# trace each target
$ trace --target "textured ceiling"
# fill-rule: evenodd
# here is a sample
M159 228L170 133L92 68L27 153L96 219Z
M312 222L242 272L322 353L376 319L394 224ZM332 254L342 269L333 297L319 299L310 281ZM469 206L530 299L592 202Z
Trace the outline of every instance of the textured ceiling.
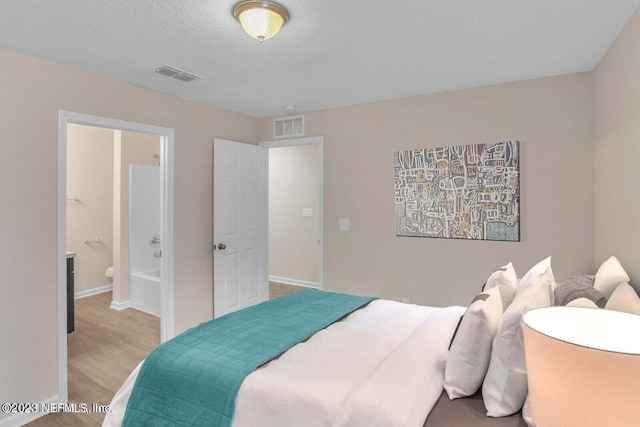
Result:
M95 72L149 88L256 116L283 115L285 105L293 105L302 111L590 70L594 68L639 5L640 0L404 0L400 1L360 0L279 0L290 12L291 19L274 39L260 43L246 35L230 13L236 0L0 0L0 46ZM154 70L165 63L204 76L202 80L186 83L158 75Z

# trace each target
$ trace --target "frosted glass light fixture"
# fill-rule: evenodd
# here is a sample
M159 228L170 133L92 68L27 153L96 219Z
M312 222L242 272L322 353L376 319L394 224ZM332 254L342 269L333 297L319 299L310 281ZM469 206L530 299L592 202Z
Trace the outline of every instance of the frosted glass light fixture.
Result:
M277 34L280 29L289 19L289 15L286 9L276 3L269 1L243 1L235 5L233 12L234 16L240 23L247 34L261 42L271 38Z

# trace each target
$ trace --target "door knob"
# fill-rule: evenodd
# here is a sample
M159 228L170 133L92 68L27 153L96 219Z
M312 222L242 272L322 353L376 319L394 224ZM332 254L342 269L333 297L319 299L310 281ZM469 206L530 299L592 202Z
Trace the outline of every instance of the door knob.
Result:
M223 250L226 249L226 245L224 243L220 243L217 245L217 249L219 250Z

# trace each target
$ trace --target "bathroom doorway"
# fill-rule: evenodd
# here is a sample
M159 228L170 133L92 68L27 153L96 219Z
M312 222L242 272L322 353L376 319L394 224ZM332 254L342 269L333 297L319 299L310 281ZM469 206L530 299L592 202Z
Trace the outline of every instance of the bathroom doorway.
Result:
M160 262L162 251L160 235L160 137L156 135L75 124L67 124L67 193L66 238L67 264L74 267L68 270L73 274L73 286L68 286L68 293L72 293L75 300L111 291L111 309L122 310L130 307L160 317L160 289L161 285ZM68 304L68 318L71 323L68 332L73 330L74 320L73 305Z
M92 325L106 324L107 328L96 332L96 342L104 344L105 335L115 331L115 341L104 348L114 356L121 356L125 350L139 354L174 336L173 288L173 130L123 121L60 111L58 115L58 266L58 342L58 397L67 402L70 388L80 380L69 377L73 369L67 350L68 294L67 268L69 256L75 261L69 272L76 288L71 294L82 299L77 300L81 313L89 307L94 311L84 319L90 324L99 314L103 320ZM130 349L125 342L136 341L128 327L133 324L155 329L154 337L144 349ZM101 382L108 381L112 373L95 372ZM123 347L118 348L117 336L123 332ZM93 339L85 333L83 340ZM75 158L81 153L85 158Z

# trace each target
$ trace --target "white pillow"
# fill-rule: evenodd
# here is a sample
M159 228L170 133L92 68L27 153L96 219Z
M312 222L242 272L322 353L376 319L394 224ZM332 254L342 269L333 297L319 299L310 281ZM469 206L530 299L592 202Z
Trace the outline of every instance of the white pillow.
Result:
M482 393L488 416L496 417L507 416L518 412L523 406L528 391L523 333L521 326L521 318L527 311L538 308L552 306L555 283L550 264L542 273L530 270L523 279L510 306L506 309L500 322L493 342L492 353L489 368L482 387ZM540 266L536 265L532 270Z
M573 307L592 308L599 308L596 303L589 299L584 297L582 297L571 301L565 305L568 307Z
M530 280L531 276L539 276L543 274L547 268L550 268L551 262L551 257L549 256L536 264L532 267L530 269L522 278L518 284L517 288L516 293L521 292L532 285L535 281ZM555 281L554 283L554 291L555 289Z
M478 391L486 374L489 364L493 339L503 312L501 295L499 287L494 287L477 295L465 313L449 350L445 373L444 387L451 400L472 395Z
M593 287L603 293L608 298L610 297L618 284L622 282L629 282L630 279L618 260L615 256L612 256L602 263L596 274Z
M628 283L624 282L619 284L612 293L604 309L606 309L624 312L632 314L640 315L640 298L634 289Z
M529 395L527 393L527 395L522 411L522 415L523 419L528 427L536 427L531 414L531 408Z
M490 275L484 287L484 292L495 287L499 287L502 300L502 305L504 311L512 301L515 294L518 282L517 276L514 268L511 262L510 262Z

